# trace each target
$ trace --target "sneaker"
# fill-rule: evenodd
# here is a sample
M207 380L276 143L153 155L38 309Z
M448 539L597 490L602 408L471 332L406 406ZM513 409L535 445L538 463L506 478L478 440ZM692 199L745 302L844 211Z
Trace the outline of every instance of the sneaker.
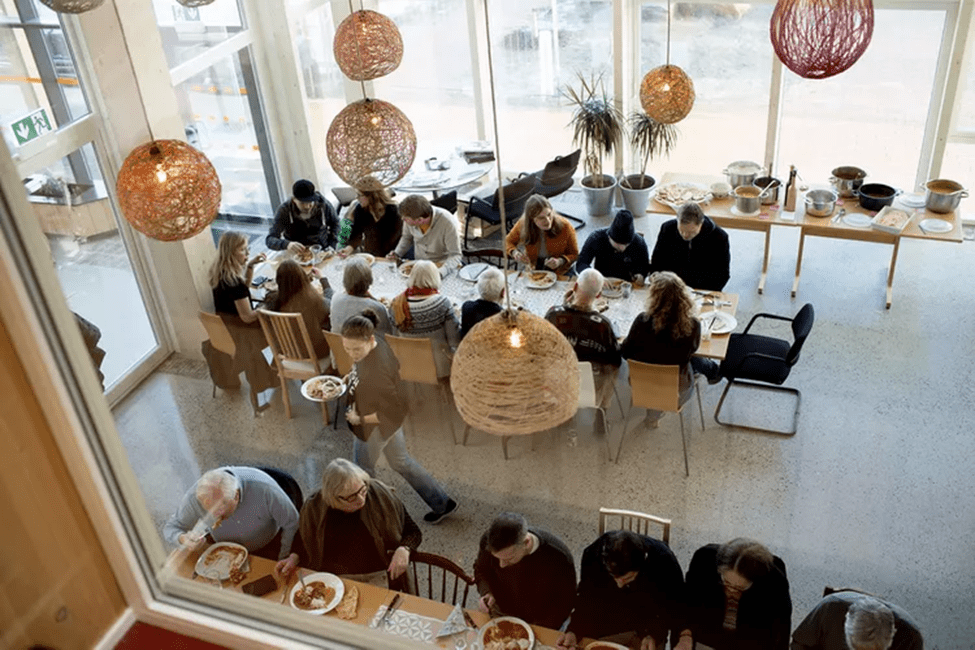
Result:
M441 523L445 518L456 512L458 505L453 499L449 499L445 510L441 513L431 512L424 515L423 520L427 523L434 525Z

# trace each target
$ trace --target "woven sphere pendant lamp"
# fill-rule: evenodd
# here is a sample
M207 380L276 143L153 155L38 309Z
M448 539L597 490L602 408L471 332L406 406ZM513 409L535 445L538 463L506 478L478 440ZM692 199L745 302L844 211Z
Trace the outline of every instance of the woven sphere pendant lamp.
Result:
M181 5L192 8L212 4L215 0L177 0Z
M191 237L199 233L216 218L221 198L221 183L213 166L204 154L182 141L176 140L156 140L135 148L125 160L117 178L116 190L123 215L138 230L147 236L162 241L176 241Z
M96 8L103 4L105 0L41 0L42 4L59 13L69 13L78 14L86 12Z
M506 436L530 434L555 427L573 417L577 409L579 385L577 357L567 338L549 322L528 312L506 310L479 323L465 336L455 354L451 371L451 387L459 413L469 426L491 434Z
M770 23L770 38L777 56L784 65L801 77L812 79L828 78L846 70L856 63L866 50L871 40L874 24L874 13L872 0L779 0L774 8Z
M685 118L692 109L696 96L693 83L687 74L678 66L667 64L653 69L644 76L640 88L640 102L645 112L652 118L661 124L673 124Z
M416 150L416 136L412 123L399 109L387 102L375 99L366 99L350 104L333 119L326 136L326 150L330 164L335 172L352 187L357 187L360 180L367 176L372 176L384 186L388 187L400 179L408 172L414 161Z
M392 72L400 65L403 55L403 41L400 33L394 22L382 14L369 10L360 10L351 14L341 22L336 30L333 42L333 52L335 60L343 73L353 81L364 81L379 78Z

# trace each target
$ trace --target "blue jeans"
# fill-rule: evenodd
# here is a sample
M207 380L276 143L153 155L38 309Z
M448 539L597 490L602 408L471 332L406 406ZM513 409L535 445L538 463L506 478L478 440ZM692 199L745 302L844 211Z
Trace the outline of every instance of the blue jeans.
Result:
M449 497L438 482L416 461L408 453L402 428L398 429L389 439L383 440L378 428L373 428L366 443L354 436L353 461L371 476L375 476L375 465L381 453L384 454L391 468L403 477L435 513L443 513L447 508Z

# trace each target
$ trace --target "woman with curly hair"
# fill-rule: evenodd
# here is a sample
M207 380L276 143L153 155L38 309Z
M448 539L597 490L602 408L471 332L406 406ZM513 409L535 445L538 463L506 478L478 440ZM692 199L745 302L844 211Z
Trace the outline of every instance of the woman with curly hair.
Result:
M569 221L556 213L547 199L540 195L533 195L527 200L522 218L512 227L506 238L506 247L509 254L515 259L533 269L553 271L560 275L568 273L578 256L579 252L575 229ZM518 247L524 246L524 252Z
M395 249L400 240L402 232L402 220L398 212L398 207L388 189L372 176L367 176L356 185L357 201L351 206L345 218L351 222L347 239L339 252L343 257L351 254L361 247L362 251L378 257L385 257Z

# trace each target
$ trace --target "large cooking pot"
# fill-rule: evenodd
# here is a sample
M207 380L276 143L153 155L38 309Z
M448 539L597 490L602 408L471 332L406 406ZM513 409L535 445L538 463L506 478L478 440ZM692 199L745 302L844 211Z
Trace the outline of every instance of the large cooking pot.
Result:
M758 177L754 182L755 186L766 191L762 196L761 203L765 205L775 204L778 200L779 193L782 182L769 176Z
M752 185L757 176L764 171L763 167L757 163L749 161L737 161L728 165L723 172L727 177L729 183L733 189L742 186Z
M830 182L835 188L840 197L853 197L862 184L864 179L867 175L866 171L854 166L840 166L831 171L831 175Z
M759 188L752 185L736 187L733 193L735 200L735 206L740 213L745 214L752 214L757 213L760 209L763 191Z
M967 198L968 192L959 183L945 179L930 180L926 185L926 194L925 207L932 212L941 213L949 213L957 209L962 198Z
M864 209L872 211L878 211L886 206L890 206L900 191L892 187L883 184L875 183L861 185L858 191L859 203Z
M815 217L829 217L833 212L838 195L835 191L822 189L815 189L806 193L804 201L806 214Z

